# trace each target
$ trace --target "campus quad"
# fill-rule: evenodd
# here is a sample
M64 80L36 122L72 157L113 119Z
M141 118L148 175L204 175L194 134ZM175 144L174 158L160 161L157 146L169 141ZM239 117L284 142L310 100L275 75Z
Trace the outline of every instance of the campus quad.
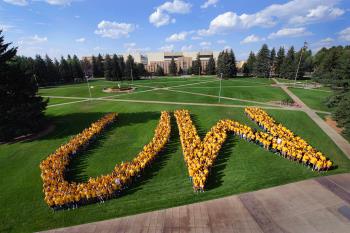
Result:
M349 172L350 162L333 142L305 113L296 109L286 109L278 106L277 102L286 98L286 94L278 87L270 86L274 82L268 79L244 78L222 81L223 87L220 100L218 96L220 80L212 77L166 78L136 81L131 84L137 88L133 93L110 94L104 93L101 89L115 84L108 81L98 80L90 82L92 99L90 99L86 84L67 85L40 89L39 93L49 99L49 104L46 114L55 127L54 131L36 140L10 144L0 145L1 185L7 188L2 188L1 209L1 231L26 232L44 230L90 222L191 203L279 185L319 176ZM168 111L170 116L171 131L168 142L150 165L126 188L116 197L106 201L79 206L75 209L63 209L55 211L45 203L40 169L38 165L58 148L108 113L118 113L116 119L89 146L70 161L66 177L71 182L88 182L89 177L98 177L112 172L116 165L130 161L149 143L159 122L162 111ZM202 139L217 122L223 119L229 119L239 122L259 131L263 130L245 115L245 106L258 106L279 122L327 156L334 164L334 168L328 171L316 172L301 163L292 162L248 141L229 133L212 167L203 192L194 192L182 150L178 127L173 112L184 108L190 112L192 121ZM321 111L316 104L311 107Z

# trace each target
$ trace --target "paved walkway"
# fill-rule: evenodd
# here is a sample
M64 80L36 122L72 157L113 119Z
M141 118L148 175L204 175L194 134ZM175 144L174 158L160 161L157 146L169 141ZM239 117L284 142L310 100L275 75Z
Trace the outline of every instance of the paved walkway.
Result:
M279 82L275 79L273 79L276 83L279 86L298 104L299 104L304 112L322 129L334 142L343 152L350 160L350 145L348 141L346 140L331 127L320 117L316 114L316 112L307 106L301 99L288 89L288 87L284 84Z
M260 232L272 233L279 232L321 233L326 232L350 232L350 173L318 178L257 191L209 201L126 217L81 225L68 228L57 229L47 232L79 232L90 233L111 232L120 233L143 232L147 233L164 232L194 232L198 233L217 232L221 233L230 232L247 232L251 233Z

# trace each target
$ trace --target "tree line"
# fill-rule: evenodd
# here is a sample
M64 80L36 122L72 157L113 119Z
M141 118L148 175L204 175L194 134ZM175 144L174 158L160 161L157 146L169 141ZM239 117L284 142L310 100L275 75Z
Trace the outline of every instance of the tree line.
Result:
M17 48L11 48L11 43L5 43L4 37L0 29L0 113L0 141L8 141L16 137L29 134L40 131L46 124L44 113L47 105L47 101L44 101L42 97L37 95L38 87L33 74L33 67L24 61L24 57L17 57Z
M302 79L306 72L313 72L314 63L312 53L312 51L307 49L303 48L296 52L293 45L286 51L285 47L280 47L276 53L275 47L270 50L266 44L263 44L261 48L257 54L250 52L247 62L243 65L242 69L242 73L247 76L254 76L267 78L272 77L277 77L289 79L294 79L295 77L297 68L299 67L297 79Z
M83 63L92 65L87 70L91 70L94 77L104 77L108 80L118 81L134 79L138 79L142 76L147 76L148 74L145 68L144 64L135 62L133 57L129 54L125 62L123 56L119 56L115 54L111 55L107 54L104 58L100 53L97 57L92 56L91 63L86 59L84 59Z
M329 99L327 105L334 109L332 116L337 122L338 126L344 128L343 133L349 137L350 137L350 90L349 86L350 82L350 46L336 46L331 48L322 48L314 57L315 71L314 69L313 78L318 82L323 83L332 87L336 91L334 95Z

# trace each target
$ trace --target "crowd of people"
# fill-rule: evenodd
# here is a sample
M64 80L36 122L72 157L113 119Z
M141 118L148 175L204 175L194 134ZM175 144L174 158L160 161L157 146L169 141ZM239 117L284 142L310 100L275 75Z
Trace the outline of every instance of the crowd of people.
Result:
M88 182L84 183L68 182L65 178L65 174L66 168L73 156L77 156L110 124L114 122L117 116L117 113L110 113L106 115L79 134L74 137L67 143L59 147L56 151L41 162L40 166L43 183L43 191L45 196L45 200L48 205L54 209L75 207L82 204L99 201L103 202L104 200L115 196L136 178L155 159L157 154L162 150L169 139L171 130L170 117L169 112L162 112L160 119L151 142L144 146L143 149L132 161L119 164L116 165L112 173L95 178L89 178Z
M286 158L291 159L289 160L300 162L307 166L309 166L314 170L319 171L328 170L332 168L333 162L326 157L323 153L319 151L314 148L303 139L299 136L295 135L292 131L288 129L283 125L278 123L264 111L262 109L254 107L245 108L245 112L249 118L258 124L267 133L262 133L261 137L258 138L259 143L263 145L267 149L279 154Z
M189 110L179 110L175 111L175 115L179 130L180 137L184 158L188 168L189 175L195 191L203 191L211 169L223 144L227 137L227 132L232 132L243 139L257 144L268 150L294 161L297 161L306 165L317 171L327 170L332 167L332 162L328 159L320 152L315 149L304 140L282 125L277 123L264 111L258 108L246 108L245 111L249 117L265 130L264 132L253 129L236 121L230 120L221 120L215 125L211 129L206 135L202 142L191 119Z

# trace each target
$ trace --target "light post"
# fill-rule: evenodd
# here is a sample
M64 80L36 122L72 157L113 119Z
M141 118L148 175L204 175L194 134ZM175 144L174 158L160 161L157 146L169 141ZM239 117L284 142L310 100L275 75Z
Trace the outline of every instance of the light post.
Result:
M296 82L299 71L302 58L304 50L308 49L307 48L307 42L304 42L304 45L302 49L301 50L300 58L298 64L296 72L295 77L294 87L296 87Z
M223 75L221 72L220 83L219 96L219 104L221 101L221 97L222 83L222 75Z
M90 100L91 101L92 100L92 96L90 87L89 82L86 74L85 77L87 84L89 92Z

